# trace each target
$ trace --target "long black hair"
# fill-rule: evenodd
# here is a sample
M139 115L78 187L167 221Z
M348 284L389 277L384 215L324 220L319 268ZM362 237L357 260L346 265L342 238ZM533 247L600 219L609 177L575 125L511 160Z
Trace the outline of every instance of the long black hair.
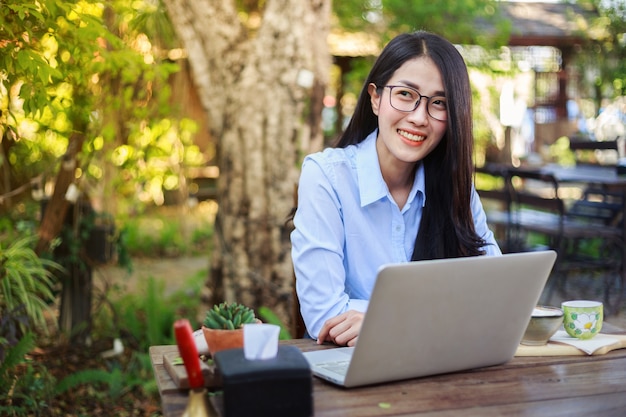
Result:
M423 56L429 57L440 71L443 80L448 110L447 129L440 143L423 161L425 171L426 203L417 235L412 260L419 260L482 255L485 241L476 234L470 204L472 190L473 164L472 160L473 144L471 89L467 68L461 55L454 45L441 36L425 31L418 31L413 33L401 34L389 42L377 59L371 70L360 94L354 114L335 146L344 147L361 142L378 127L378 118L373 112L368 91L368 85L385 86L396 70L409 60Z

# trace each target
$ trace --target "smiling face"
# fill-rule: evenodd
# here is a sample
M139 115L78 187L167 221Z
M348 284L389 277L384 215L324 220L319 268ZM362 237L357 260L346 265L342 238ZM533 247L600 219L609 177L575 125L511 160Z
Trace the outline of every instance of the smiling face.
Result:
M391 89L371 84L368 87L373 111L378 117L379 132L377 142L377 149L382 169L390 163L397 168L403 164L412 169L415 163L425 158L440 142L446 131L447 122L434 119L427 114L427 98L423 98L417 108L409 113L397 110L391 106L389 96ZM426 56L421 56L407 61L393 73L386 85L413 87L423 96L444 96L444 91L443 81L439 70L430 58Z

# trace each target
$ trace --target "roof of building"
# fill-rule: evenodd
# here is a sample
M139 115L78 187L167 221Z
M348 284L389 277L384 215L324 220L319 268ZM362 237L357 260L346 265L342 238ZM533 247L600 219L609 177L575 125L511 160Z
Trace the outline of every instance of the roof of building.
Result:
M507 45L512 46L553 46L561 49L582 44L587 40L596 36L592 26L593 17L598 17L598 10L577 4L558 2L534 2L498 1L500 17L509 20L511 24L511 32ZM364 32L348 32L337 30L331 32L328 37L329 47L333 56L342 57L375 56L380 52L379 40L375 34ZM477 25L483 26L486 31L494 30L492 25L477 21Z
M508 44L512 46L553 46L558 47L571 46L582 43L591 36L591 19L598 16L597 10L570 3L528 2L503 2L499 3L502 17L511 21L511 34Z

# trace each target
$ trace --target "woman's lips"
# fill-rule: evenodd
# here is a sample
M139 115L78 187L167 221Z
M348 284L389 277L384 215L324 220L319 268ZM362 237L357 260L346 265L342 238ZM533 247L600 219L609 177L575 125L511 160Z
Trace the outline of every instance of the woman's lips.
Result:
M421 142L425 140L426 136L419 135L415 134L402 130L398 129L397 133L404 138L412 142Z

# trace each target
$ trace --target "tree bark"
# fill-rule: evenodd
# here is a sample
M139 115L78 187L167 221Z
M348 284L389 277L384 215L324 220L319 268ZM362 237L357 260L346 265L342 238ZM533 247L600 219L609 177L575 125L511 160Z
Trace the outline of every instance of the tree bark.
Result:
M35 250L38 255L50 251L50 245L53 239L59 236L64 226L74 228L76 216L80 217L80 209L78 203L67 201L66 194L69 186L76 181L76 171L78 164L78 156L84 141L84 129L86 125L78 123L80 129L70 137L69 143L56 178L53 195L45 206L39 231L39 238ZM68 269L59 276L62 286L59 319L60 328L69 335L74 342L82 344L86 343L90 334L91 320L92 280L91 267L85 264L81 269L80 261L72 260L64 266ZM56 248L55 252L67 250L72 242L62 242L60 247ZM68 223L68 215L70 207L74 207L74 212ZM74 236L79 235L76 230Z
M256 309L262 306L268 307L293 329L294 279L290 254L289 233L285 220L293 206L294 185L298 179L298 163L304 154L321 148L323 139L316 112L322 110L318 104L311 102L312 88L322 92L327 82L330 60L326 44L331 0L267 0L258 16L251 14L241 19L232 0L166 0L165 4L179 36L187 50L195 81L208 116L211 135L217 142L219 168L218 195L219 210L216 221L215 240L205 302L210 305L223 301L238 301ZM317 101L324 97L316 93Z
M63 226L68 210L70 203L66 200L65 196L70 184L74 183L76 179L75 175L77 166L77 156L81 149L84 141L84 128L71 135L66 153L63 157L61 164L55 183L53 194L48 203L42 217L42 221L39 230L39 239L35 250L38 255L48 250L52 240L58 236Z

